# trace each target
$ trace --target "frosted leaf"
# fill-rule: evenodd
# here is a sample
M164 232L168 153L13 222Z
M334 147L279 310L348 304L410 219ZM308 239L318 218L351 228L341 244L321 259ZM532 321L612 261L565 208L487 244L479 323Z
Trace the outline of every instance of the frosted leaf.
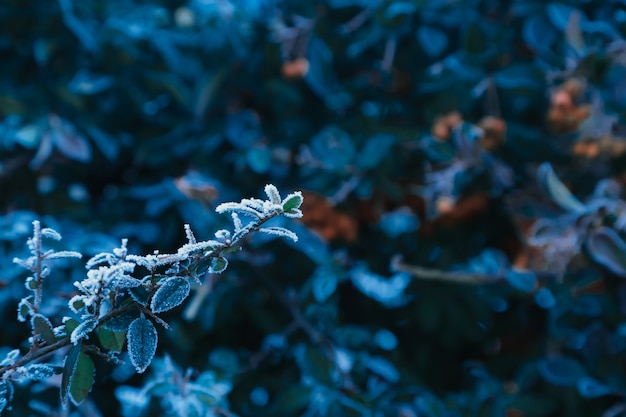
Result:
M89 333L93 331L96 327L98 323L96 319L92 318L88 318L77 327L72 332L70 336L70 341L75 345L81 340L88 337Z
M411 281L410 275L403 273L394 274L391 278L386 278L370 272L363 266L356 266L350 271L353 284L365 295L389 307L397 307L406 304L406 298L403 293Z
M236 232L242 229L243 227L241 220L236 212L232 212L234 213L231 213L232 218L234 227Z
M211 266L209 270L210 273L221 273L226 269L228 265L228 261L226 258L222 257L212 258Z
M288 238L295 242L299 241L297 235L293 232L289 230L282 227L279 227L276 226L272 227L266 227L259 229L259 231L264 233Z
M9 352L5 358L0 362L0 366L10 366L14 364L19 356L20 356L20 352L18 349L14 349Z
M34 333L38 334L41 339L47 343L51 344L55 342L56 340L52 325L47 317L46 317L41 314L35 314L31 319L31 328L33 329Z
M110 285L116 288L120 288L124 289L129 288L133 288L137 287L141 285L141 281L131 276L127 275L121 275L116 277L111 280Z
M30 364L29 366L17 368L17 372L25 378L32 380L44 380L49 378L53 376L58 373L56 369L50 365L44 364Z
M31 296L26 297L22 298L18 304L18 321L25 322L28 316L34 315L33 305L32 304L34 300L34 296Z
M210 240L196 243L189 243L184 245L178 249L177 254L182 256L186 256L195 252L202 251L208 249L214 250L219 248L224 245L218 241Z
M280 204L281 202L281 198L278 190L275 186L271 184L267 184L264 189L265 192L268 197L269 201L270 201L274 204Z
M126 256L127 252L127 247L128 239L124 238L121 242L121 246L122 247L113 249L113 254L119 258L122 259Z
M215 237L220 240L225 240L229 239L231 234L230 231L229 231L225 229L221 229L216 232L215 233Z
M282 202L282 208L285 213L288 213L293 211L299 209L303 201L302 193L300 191L293 193L289 194Z
M262 213L255 209L250 207L248 207L239 203L227 202L229 203L223 203L217 206L215 210L217 213L222 214L226 212L236 212L236 213L248 216L255 218L262 218Z
M87 303L85 301L86 296L82 295L75 295L69 300L68 304L71 310L75 313L77 313L81 310L86 307Z
M16 258L13 259L13 263L15 263L21 266L26 269L33 270L36 259L34 257L30 257L25 260L16 257Z
M35 278L31 276L26 279L24 284L25 284L26 289L34 291L37 287L37 282Z
M145 318L136 318L130 325L127 334L127 343L130 360L138 373L143 373L150 364L155 354L158 340L157 332L151 321Z
M98 265L106 263L110 265L114 264L116 260L114 255L109 253L100 253L90 258L86 263L86 268L91 269Z
M301 210L299 209L293 209L288 212L284 212L283 214L285 217L292 218L302 218L303 214Z
M40 232L43 237L44 237L50 238L57 241L61 240L61 236L58 232L53 229L49 228L42 228Z
M12 384L8 381L2 381L0 384L0 414L6 409L8 405L12 402L13 398L14 389Z
M189 294L190 290L190 283L186 279L179 277L174 277L164 280L162 285L158 288L151 301L150 307L153 312L158 313L170 310L181 304Z
M192 244L197 243L197 241L189 224L184 224L184 227L185 233L189 243Z
M82 254L78 252L74 251L59 251L46 256L46 259L50 259L69 258L82 258Z

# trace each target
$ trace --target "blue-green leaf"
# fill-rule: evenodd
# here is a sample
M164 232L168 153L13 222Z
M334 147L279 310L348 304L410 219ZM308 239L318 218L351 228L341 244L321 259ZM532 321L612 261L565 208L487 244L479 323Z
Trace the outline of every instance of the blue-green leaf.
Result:
M158 313L170 310L181 304L189 294L191 286L187 279L179 277L173 277L171 278L165 279L154 295L151 301L150 307L153 312Z
M150 364L155 354L158 340L157 332L151 321L142 317L134 320L129 327L127 334L127 339L128 351L132 365L134 366L138 373L143 373Z

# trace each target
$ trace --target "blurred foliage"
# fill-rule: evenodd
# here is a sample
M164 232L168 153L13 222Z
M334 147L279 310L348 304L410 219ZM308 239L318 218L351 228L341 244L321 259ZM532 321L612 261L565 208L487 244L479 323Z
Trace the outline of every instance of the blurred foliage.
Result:
M522 417L626 415L626 242L626 175L626 5L623 1L455 0L159 0L5 0L0 3L0 248L0 293L2 354L28 337L28 330L15 321L16 304L23 294L23 273L11 260L23 254L34 218L64 233L63 250L77 250L88 256L114 248L126 237L133 252L171 251L184 242L180 224L188 223L202 240L227 221L213 213L217 204L257 194L269 181L282 190L305 189L303 223L286 225L301 237L296 244L254 236L222 276L208 275L190 301L167 316L173 330L160 333L160 360L141 376L96 359L97 375L104 375L74 415L194 415L198 401L210 401L229 416L495 416ZM58 415L58 382L53 379L16 389L12 415ZM58 293L48 311L66 303L86 271L74 264L60 262L47 284Z

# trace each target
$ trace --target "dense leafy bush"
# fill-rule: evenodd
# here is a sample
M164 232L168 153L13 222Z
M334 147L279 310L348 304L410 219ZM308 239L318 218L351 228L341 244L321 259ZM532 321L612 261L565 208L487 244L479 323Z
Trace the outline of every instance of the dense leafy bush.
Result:
M194 0L184 1L94 0L6 0L0 3L0 84L0 308L4 317L0 331L0 407L5 415L350 416L626 416L626 283L625 139L622 122L626 112L626 12L623 1L458 0ZM216 210L236 209L261 222L269 212L274 217L263 233L250 234L235 216L234 229ZM252 198L269 182L281 190L305 190L281 200L274 187L266 187L268 204ZM240 237L245 250L220 257ZM87 270L72 256L89 258Z

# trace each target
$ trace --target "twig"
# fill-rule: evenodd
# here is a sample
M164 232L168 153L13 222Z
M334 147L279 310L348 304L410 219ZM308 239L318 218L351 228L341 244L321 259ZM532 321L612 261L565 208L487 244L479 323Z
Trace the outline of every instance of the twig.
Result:
M345 388L353 392L357 392L358 390L355 384L352 380L349 373L342 370L337 364L337 359L335 351L331 341L321 332L314 328L312 324L308 321L302 313L298 305L287 297L281 290L276 282L257 268L257 273L270 289L279 301L288 309L294 320L294 324L305 332L311 340L319 346L327 357L329 361L333 364L341 377L344 383Z

